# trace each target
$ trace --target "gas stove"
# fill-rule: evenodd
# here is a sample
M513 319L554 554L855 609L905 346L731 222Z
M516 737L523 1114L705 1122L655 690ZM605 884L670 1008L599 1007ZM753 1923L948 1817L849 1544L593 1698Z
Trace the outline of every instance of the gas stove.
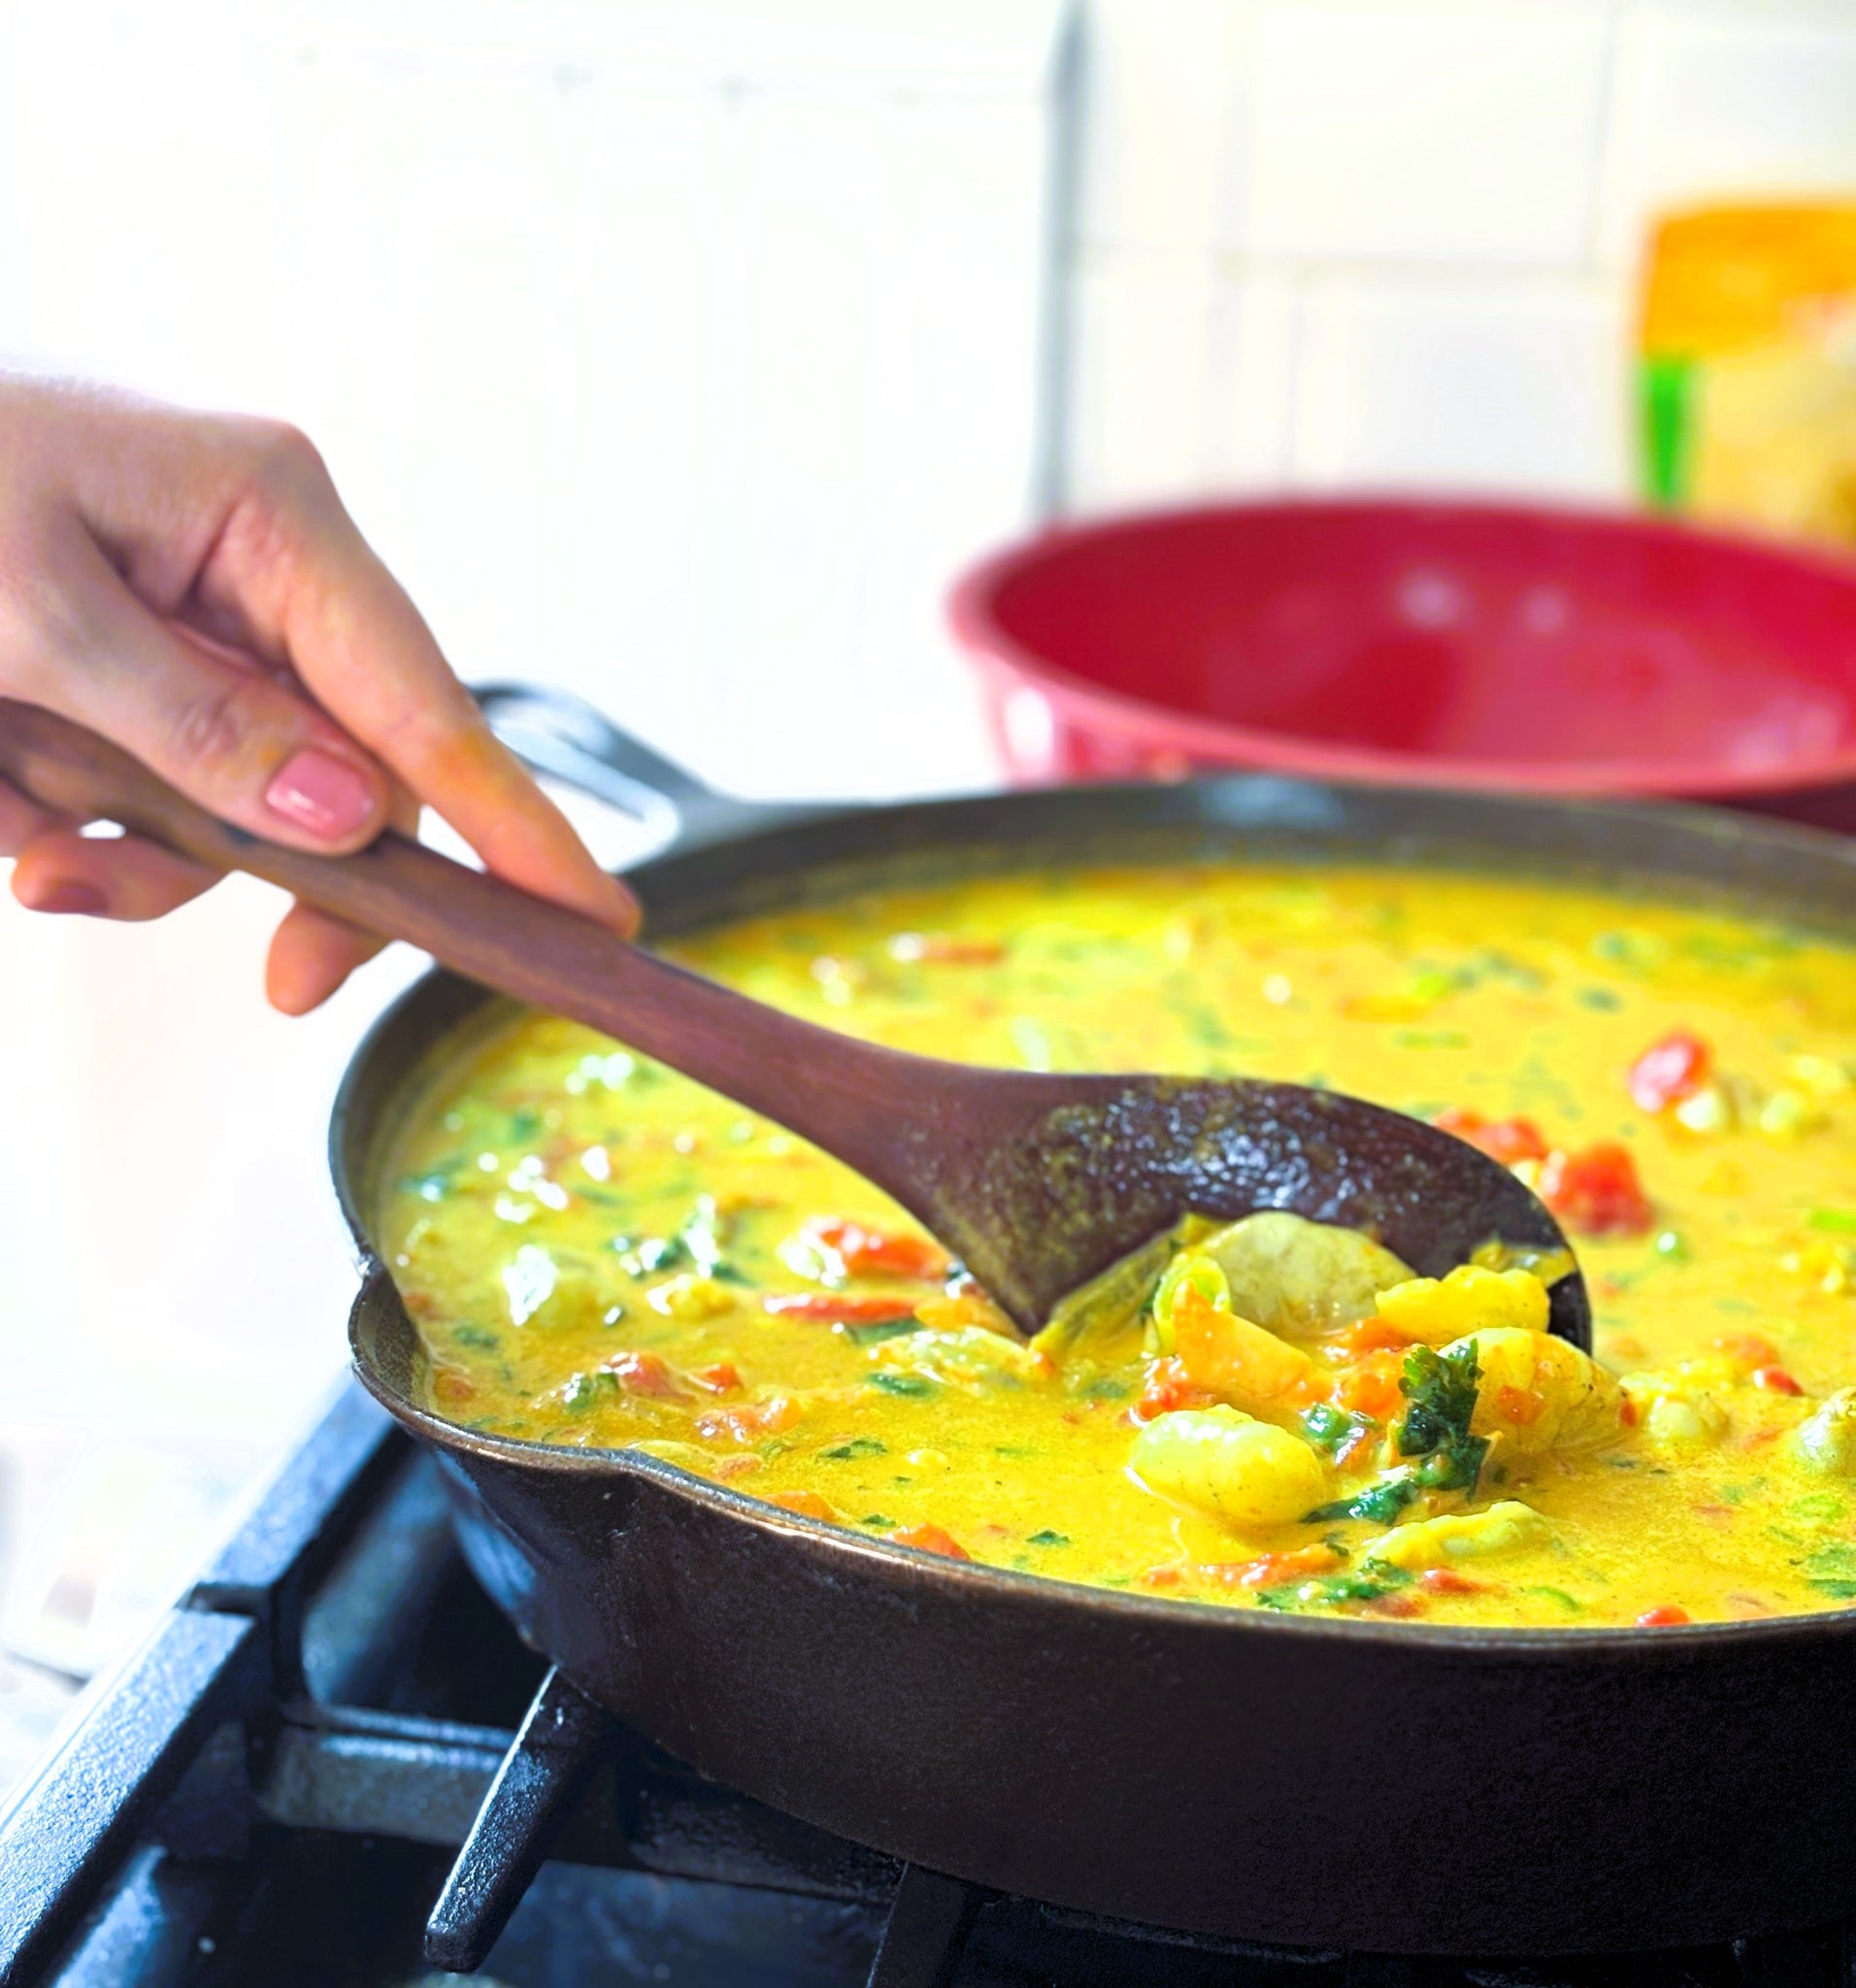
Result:
M347 1391L215 1565L107 1688L0 1824L0 1988L606 1988L658 1981L683 1988L1856 1988L1856 1942L1847 1927L1693 1950L1521 1963L1445 1961L1241 1945L1109 1921L982 1890L841 1839L704 1779L634 1735L524 1647L469 1576L452 1542L439 1470L359 1390Z

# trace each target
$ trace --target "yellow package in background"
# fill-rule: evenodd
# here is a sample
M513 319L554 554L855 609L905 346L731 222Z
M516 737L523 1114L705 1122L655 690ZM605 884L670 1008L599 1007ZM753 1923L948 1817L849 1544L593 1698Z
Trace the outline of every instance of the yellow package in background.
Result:
M1653 504L1701 517L1856 547L1856 203L1708 209L1665 218L1652 237L1645 269L1640 356L1641 461L1645 493Z

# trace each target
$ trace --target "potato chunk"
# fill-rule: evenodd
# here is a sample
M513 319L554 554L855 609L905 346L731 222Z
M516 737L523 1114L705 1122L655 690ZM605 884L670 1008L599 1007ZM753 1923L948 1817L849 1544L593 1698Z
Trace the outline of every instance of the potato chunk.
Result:
M1295 1436L1225 1406L1203 1409L1180 1409L1159 1416L1142 1430L1133 1446L1130 1463L1138 1478L1150 1489L1189 1504L1242 1528L1264 1527L1299 1518L1323 1501L1329 1486L1328 1473L1311 1448Z
M1273 1334L1319 1335L1373 1315L1376 1295L1411 1277L1409 1266L1366 1235L1339 1226L1315 1222L1287 1211L1264 1210L1242 1219L1200 1241L1198 1250L1215 1261L1227 1280L1232 1309Z

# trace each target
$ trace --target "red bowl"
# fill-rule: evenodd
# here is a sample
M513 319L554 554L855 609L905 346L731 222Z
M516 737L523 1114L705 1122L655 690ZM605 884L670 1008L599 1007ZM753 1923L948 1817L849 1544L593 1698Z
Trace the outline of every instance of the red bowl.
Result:
M1023 784L1254 767L1313 778L1538 793L1682 797L1731 803L1856 831L1856 562L1642 517L1465 502L1363 500L1216 505L1061 527L990 557L960 580L950 600L953 628L980 674L999 748L1011 777Z

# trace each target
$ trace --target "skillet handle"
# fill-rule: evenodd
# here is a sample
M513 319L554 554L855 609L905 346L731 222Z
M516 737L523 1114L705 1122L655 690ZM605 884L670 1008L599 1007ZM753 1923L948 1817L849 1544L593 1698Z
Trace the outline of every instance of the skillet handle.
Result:
M709 787L700 778L617 725L594 705L570 692L513 680L471 685L472 694L499 738L534 771L559 779L642 822L653 836L653 852L713 841L734 830L763 823L771 810Z

